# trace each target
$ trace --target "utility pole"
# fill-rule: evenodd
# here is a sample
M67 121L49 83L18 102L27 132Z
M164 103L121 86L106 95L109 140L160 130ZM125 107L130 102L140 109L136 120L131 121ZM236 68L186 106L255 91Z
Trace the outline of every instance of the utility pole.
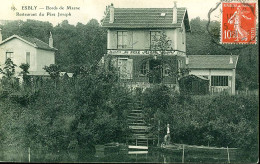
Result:
M160 138L159 139L160 127L160 120L158 120L158 142L157 146L160 146L159 140Z
M182 159L182 163L184 163L184 143L183 145L183 152Z
M28 160L30 164L30 146L28 149Z
M228 159L228 163L230 163L230 159L228 145L227 147L227 151Z

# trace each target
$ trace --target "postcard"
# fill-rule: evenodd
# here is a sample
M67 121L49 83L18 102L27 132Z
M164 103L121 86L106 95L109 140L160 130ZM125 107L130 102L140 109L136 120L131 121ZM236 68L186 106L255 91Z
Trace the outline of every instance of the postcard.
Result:
M175 0L62 0L1 0L0 5L0 162L52 162L56 163L69 162L104 163L220 163L259 163L259 83L258 0Z

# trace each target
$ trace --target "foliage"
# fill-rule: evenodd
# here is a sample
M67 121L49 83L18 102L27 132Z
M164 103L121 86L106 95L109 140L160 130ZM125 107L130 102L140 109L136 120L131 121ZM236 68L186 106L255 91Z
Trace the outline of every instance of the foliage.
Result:
M19 82L17 78L15 76L14 78L15 72L15 68L16 66L10 58L7 58L6 62L5 60L5 64L3 68L4 69L0 69L0 73L3 74L3 77L0 82L2 83L2 87L1 88L4 90L2 91L1 91L4 96L5 97L9 95L10 93L19 88Z
M30 66L28 63L23 63L19 66L22 70L21 74L24 75L22 76L29 74L29 70Z
M156 136L158 132L158 121L160 121L160 127L159 134L161 139L166 132L166 124L170 124L172 142L189 144L231 147L241 148L247 152L253 154L253 158L248 161L255 161L257 149L258 119L258 96L238 96L194 97L176 94L164 85L158 85L141 93L137 96L133 96L127 89L120 86L117 82L118 77L111 71L96 68L95 64L106 51L106 31L102 29L96 20L92 20L85 25L80 23L74 26L65 21L54 27L50 23L29 20L25 21L14 21L2 26L4 39L14 34L32 36L48 42L49 32L52 31L54 40L54 46L59 49L56 60L58 65L53 65L45 68L52 78L44 81L36 93L32 88L25 91L17 89L12 85L10 90L0 90L0 148L0 155L7 156L11 154L21 156L21 152L27 151L29 146L35 153L55 152L63 150L93 151L94 144L100 144L115 141L123 142L128 132L126 120L128 114L137 100L141 100L141 105L144 109L147 123L151 124ZM238 89L248 88L253 89L258 88L258 50L256 45L251 45L241 50L228 51L210 42L211 38L206 31L206 21L197 18L190 21L193 32L187 34L187 55L206 54L240 54L237 69L237 79ZM7 66L1 71L4 75L1 85L11 84L9 78L15 81L13 77L15 65L9 60ZM57 80L60 70L68 72L77 72L77 78L59 81L61 85L55 87L49 80ZM218 21L210 27L214 34L214 38L218 37ZM160 46L167 45L165 39ZM23 66L25 74L27 67ZM5 150L4 154L1 150Z
M152 49L156 51L160 51L160 54L158 55L162 56L164 55L166 51L170 49L171 43L170 45L170 40L167 39L167 36L165 31L162 31L159 38L158 39L155 35L153 39L154 40L154 44L152 45Z
M5 77L9 79L14 76L15 72L16 63L15 65L12 60L9 58L7 58L5 62L4 68L0 70L1 71L0 74L1 72L4 76Z
M43 69L47 72L48 72L50 76L53 80L57 80L59 78L60 74L60 66L56 64L52 64L49 66L44 66Z
M8 158L8 153L24 152L29 146L32 150L41 154L47 154L51 152L75 150L83 153L87 151L94 152L94 144L99 144L111 142L123 142L128 129L126 121L126 117L132 106L128 104L132 101L132 96L128 91L117 84L117 77L111 72L104 70L92 69L83 72L74 79L62 80L57 87L53 87L55 83L50 83L51 79L44 80L41 87L35 92L31 89L14 92L10 96L0 100L0 127L1 137L0 144L4 151L3 155ZM20 146L13 147L10 143Z
M27 84L29 83L29 77L28 77L30 65L27 63L23 63L19 66L22 70L20 74L22 75L24 83Z
M172 141L174 143L182 143L194 145L206 145L220 147L236 147L242 149L245 155L247 154L248 161L256 161L258 146L257 140L258 132L258 102L259 104L258 96L253 95L251 96L244 95L232 96L227 95L213 96L194 96L173 94L164 86L159 86L151 89L147 89L142 96L142 103L147 119L146 121L152 125L154 132L154 137L156 137L158 133L158 128L160 129L159 134L162 139L166 132L166 126L169 122ZM160 121L160 127L158 127L158 121Z

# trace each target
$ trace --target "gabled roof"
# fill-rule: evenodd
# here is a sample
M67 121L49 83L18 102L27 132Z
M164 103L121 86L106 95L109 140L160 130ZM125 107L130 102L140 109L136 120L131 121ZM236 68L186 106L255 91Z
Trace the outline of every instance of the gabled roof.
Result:
M105 18L102 25L103 27L112 28L176 28L181 27L183 22L187 31L190 31L190 28L188 16L186 8L177 8L177 23L174 24L172 23L173 19L173 8L114 8L114 21L113 23L109 23L110 17L110 13L109 11ZM165 13L165 16L161 16L162 13Z
M231 55L191 55L187 56L189 59L189 63L188 65L190 69L235 69L237 64L238 59L238 55L232 55L233 61L233 63L230 63L230 59Z
M186 75L179 78L181 79L194 78L200 79L203 80L210 80L202 76L192 74L188 74L190 75Z
M58 49L49 46L48 44L36 38L22 36L14 35L4 40L0 43L0 46L9 41L15 38L16 38L36 48L46 50L55 51Z

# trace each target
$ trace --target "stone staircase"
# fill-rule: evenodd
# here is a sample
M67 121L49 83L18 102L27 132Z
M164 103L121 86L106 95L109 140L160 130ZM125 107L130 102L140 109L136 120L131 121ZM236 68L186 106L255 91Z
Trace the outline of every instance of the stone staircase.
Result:
M148 136L150 127L148 126L144 120L144 117L142 109L139 107L136 109L131 111L129 115L128 116L128 125L131 132L130 136L128 138L128 144L130 149L148 149L148 142L149 138Z

